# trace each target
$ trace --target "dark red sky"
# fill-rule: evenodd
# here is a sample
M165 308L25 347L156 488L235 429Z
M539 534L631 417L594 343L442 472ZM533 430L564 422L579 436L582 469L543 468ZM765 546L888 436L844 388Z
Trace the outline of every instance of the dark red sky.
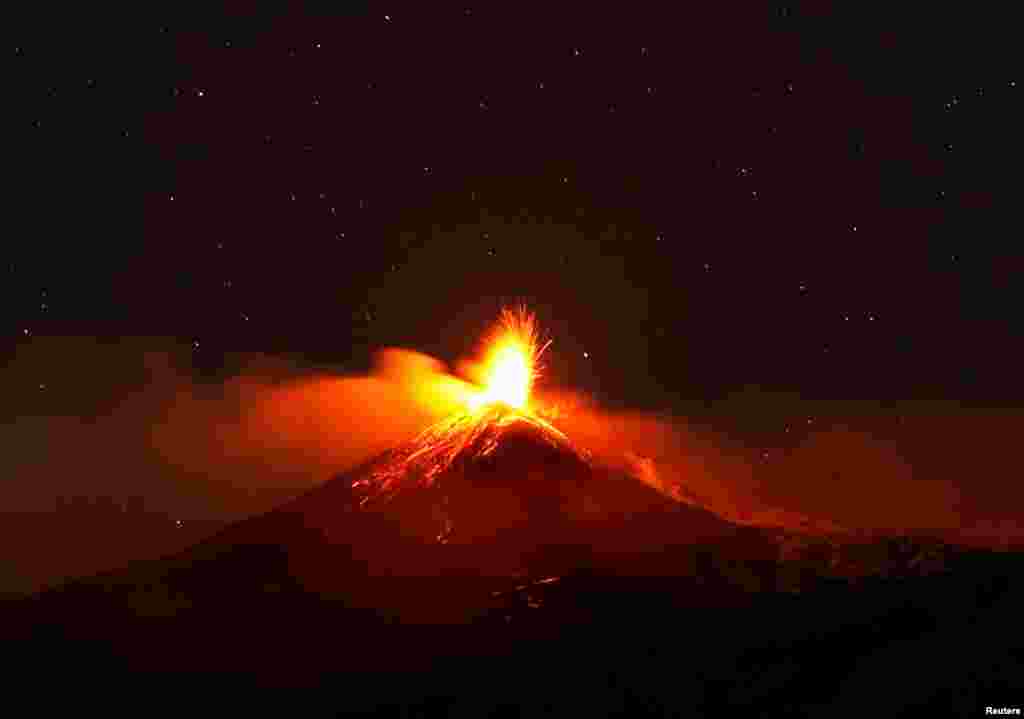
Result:
M570 4L539 13L490 7L381 6L357 2L311 6L304 12L255 14L232 4L205 15L134 18L22 19L14 29L12 101L19 231L7 245L5 345L12 350L30 334L173 336L198 343L195 364L216 369L227 351L253 351L366 361L374 345L413 345L438 356L455 357L502 296L525 296L573 349L562 361L571 376L657 406L673 395L713 398L750 383L824 397L929 396L1020 400L1020 252L1009 239L1021 233L1009 193L1019 144L1009 125L1019 87L995 18L928 15L926 33L921 18L831 8L829 4L751 5L742 11L687 10L674 16Z

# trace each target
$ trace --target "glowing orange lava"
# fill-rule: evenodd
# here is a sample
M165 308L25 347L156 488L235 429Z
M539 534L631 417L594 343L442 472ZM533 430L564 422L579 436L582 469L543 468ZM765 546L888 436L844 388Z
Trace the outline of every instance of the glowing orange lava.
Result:
M539 372L538 360L551 341L540 345L534 316L521 307L515 312L508 309L503 310L498 327L489 343L483 373L484 387L482 392L470 398L469 404L472 411L492 404L504 404L519 411L529 411L530 389Z

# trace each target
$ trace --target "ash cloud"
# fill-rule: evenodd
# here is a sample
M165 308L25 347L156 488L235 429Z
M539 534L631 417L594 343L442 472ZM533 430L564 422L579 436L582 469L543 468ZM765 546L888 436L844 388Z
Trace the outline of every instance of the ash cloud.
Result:
M297 363L261 355L234 356L232 364L243 368L234 376L214 384L196 379L189 347L158 339L111 342L68 337L41 338L23 346L2 372L3 393L8 400L0 425L3 446L0 491L2 544L9 549L0 566L0 592L37 589L40 585L182 548L218 522L262 512L407 439L456 408L469 385L447 373L442 362L408 350L388 349L377 353L370 373L359 376L303 368Z
M725 429L730 423L639 411L606 410L578 394L552 393L552 401L568 408L559 424L575 441L609 460L629 465L635 474L684 501L697 501L732 519L792 525L804 521L827 530L832 525L864 533L929 533L974 545L997 546L1024 541L1024 485L1015 479L1020 462L1014 442L1024 428L1024 412L997 409L967 408L954 401L907 401L883 407L877 403L850 401L800 401L788 396L782 403L768 395L731 406L732 413L779 413L778 425L798 423L811 414L816 418L811 428L788 435L791 441L774 446L750 433Z

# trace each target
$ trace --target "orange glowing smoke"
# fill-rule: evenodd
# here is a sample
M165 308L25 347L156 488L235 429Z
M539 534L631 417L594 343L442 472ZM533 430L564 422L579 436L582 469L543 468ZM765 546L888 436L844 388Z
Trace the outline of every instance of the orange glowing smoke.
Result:
M503 404L523 412L529 412L530 393L534 381L539 375L539 358L550 343L541 344L534 316L521 307L516 311L504 309L499 322L490 339L483 367L479 373L483 390L469 399L470 410L477 410L488 405Z

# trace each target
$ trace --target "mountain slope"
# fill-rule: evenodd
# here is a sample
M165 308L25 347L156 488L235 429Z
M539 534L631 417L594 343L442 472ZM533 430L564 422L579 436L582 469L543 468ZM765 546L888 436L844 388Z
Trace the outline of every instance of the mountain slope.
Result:
M969 637L972 625L997 627L1004 606L1020 600L1020 556L965 552L939 543L911 539L855 543L854 539L736 525L702 508L673 500L626 472L602 466L548 424L498 409L472 419L456 418L267 514L238 523L181 554L65 585L4 613L23 668L74 681L118 677L148 688L173 675L181 692L284 686L316 687L316 703L331 712L452 697L432 707L440 714L485 715L504 702L603 714L651 709L713 715L732 708L756 708L760 715L833 706L837 696L850 706L880 669L922 652L934 658L948 638ZM990 655L1009 662L1020 635L988 631ZM946 680L957 667L967 673L982 658L949 654ZM907 703L933 701L909 683ZM997 674L991 691L1012 689L1012 680Z

